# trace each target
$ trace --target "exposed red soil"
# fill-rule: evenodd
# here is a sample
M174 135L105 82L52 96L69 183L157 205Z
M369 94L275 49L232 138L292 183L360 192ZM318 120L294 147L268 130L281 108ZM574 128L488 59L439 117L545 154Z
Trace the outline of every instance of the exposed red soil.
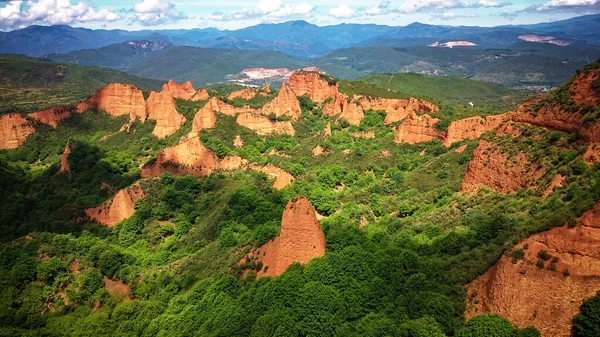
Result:
M396 143L407 143L412 144L432 141L435 139L443 139L444 134L436 129L435 126L440 120L427 115L417 116L413 111L398 127L395 139Z
M327 81L323 79L319 73L299 71L292 74L289 81L290 87L297 96L302 96L306 94L313 102L320 103L324 101L328 98L336 96L338 93L338 89L337 85L330 85Z
M323 136L326 138L328 138L332 136L331 124L332 123L328 122L326 127L323 132Z
M300 104L296 95L283 81L281 88L275 98L265 104L261 110L263 115L268 115L273 114L277 117L285 116L289 116L291 120L295 120L300 117L301 111Z
M105 276L103 278L104 286L107 291L114 296L118 298L122 298L131 299L131 291L129 287L121 280L114 281Z
M234 91L228 95L228 99L232 100L238 98L244 99L245 100L249 100L255 97L259 92L259 90L255 88L245 88L240 90Z
M326 247L325 236L317 219L315 211L309 201L304 197L300 197L296 200L293 200L288 203L282 217L282 222L280 235L274 239L250 253L246 258L262 261L264 267L256 273L258 278L268 276L277 276L282 274L288 267L294 263L299 263L304 264L309 262L313 259L324 255ZM239 262L244 262L245 258Z
M347 120L350 124L358 126L364 117L364 112L361 106L360 106L352 99L347 96L347 95L336 92L331 102L330 102L323 107L323 114L330 116L338 116L338 118Z
M35 129L31 123L20 114L8 114L0 116L0 149L13 149L18 147L23 144L28 136L35 133Z
M233 142L235 148L240 148L244 146L244 142L241 136L242 135L236 135Z
M140 184L138 182L120 191L111 199L96 207L87 209L85 211L89 218L94 220L99 223L112 227L118 223L130 217L135 211L134 207L136 201L145 196Z
M193 84L189 81L184 82L183 84L178 84L172 79L167 82L167 87L173 97L187 100L191 100L196 94L196 90L194 89Z
M68 159L71 152L71 150L70 143L67 143L63 152L61 156L61 163L59 172L66 172L71 173Z
M93 96L87 100L77 105L77 112L83 112L91 108L93 108L106 111L109 115L118 116L126 115L130 117L130 122L139 119L144 122L146 118L146 107L142 91L137 87L131 84L111 83L106 86L97 90Z
M555 188L559 187L563 187L566 180L567 179L563 176L559 174L557 174L553 179L548 187L544 192L542 196L543 199L547 198L554 190Z
M155 120L157 122L152 134L159 138L164 138L173 134L178 131L181 126L186 122L186 118L176 110L176 107L174 99L167 85L164 85L161 92L159 93L152 91L146 103L146 113L149 119Z
M356 132L351 135L356 138L368 139L372 139L376 137L375 133L376 132L371 130L371 131Z
M202 89L197 91L195 95L190 99L193 101L201 101L208 100L210 97L208 91L204 88Z
M461 192L473 193L477 191L481 185L486 186L493 190L503 193L515 192L522 188L532 188L538 186L538 182L545 172L545 170L536 168L527 158L522 152L511 156L502 152L502 147L486 140L481 140L474 152L466 173L462 183Z
M312 153L314 157L318 157L319 156L327 153L327 149L321 146L322 145L317 145L316 147L312 149Z
M586 152L583 157L587 164L591 166L592 165L596 163L600 162L600 143L592 143L594 142L590 143Z
M455 152L458 153L462 153L466 150L468 146L466 144L461 146L457 148L456 148Z
M210 129L214 127L217 118L212 106L209 101L201 108L197 112L194 117L192 125L192 133L197 134L200 130L205 129Z
M41 123L49 125L56 128L61 121L71 116L71 115L75 110L69 107L52 107L52 108L45 110L29 114L28 116L32 118Z
M566 225L533 235L515 246L515 249L524 249L525 257L513 264L510 256L504 255L494 267L467 286L468 298L466 319L482 313L497 313L508 319L520 329L532 324L539 329L543 337L571 337L572 318L577 314L584 299L594 296L600 287L600 252L597 248L600 244L600 204L596 204L594 208L584 214L573 229ZM542 249L559 260L554 264L555 270L549 268L552 262L546 261L542 270L535 265L539 258L537 253ZM568 270L569 276L563 275L563 270Z
M450 147L453 143L468 139L475 139L480 137L484 133L495 129L508 120L508 114L488 116L484 118L478 116L462 119L450 123L444 141L444 145Z
M249 168L255 171L262 172L275 179L274 183L272 187L276 189L281 189L286 187L290 185L294 181L294 177L290 174L284 170L271 164L268 164L264 166L258 166L254 164L250 164Z
M273 121L267 117L256 113L247 112L239 115L236 120L238 124L251 130L255 132L260 135L279 134L287 134L291 136L295 136L295 131L291 122L289 121Z

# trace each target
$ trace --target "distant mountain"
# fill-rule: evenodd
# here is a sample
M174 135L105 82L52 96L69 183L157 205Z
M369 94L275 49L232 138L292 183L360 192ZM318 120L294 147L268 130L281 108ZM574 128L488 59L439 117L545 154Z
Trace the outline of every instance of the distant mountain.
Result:
M65 53L85 49L95 49L113 44L137 40L160 41L177 45L213 48L280 51L296 58L315 58L340 48L374 46L407 47L412 46L425 46L434 42L445 42L457 40L465 40L477 44L479 48L503 48L518 42L521 35L534 34L550 35L580 45L600 45L600 15L589 15L561 21L533 25L513 26L483 27L432 25L415 23L402 27L368 24L343 24L321 27L302 21L295 21L273 24L262 24L237 30L220 30L212 28L207 29L142 31L131 32L122 30L94 30L64 26L33 26L23 29L4 33L0 32L0 53L18 53L34 56L38 56L56 53Z

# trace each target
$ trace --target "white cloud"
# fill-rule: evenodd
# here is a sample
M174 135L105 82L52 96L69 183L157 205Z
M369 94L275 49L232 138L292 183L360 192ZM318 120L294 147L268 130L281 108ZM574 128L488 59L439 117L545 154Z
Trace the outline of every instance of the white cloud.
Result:
M584 8L593 6L600 5L600 0L552 0L544 4L534 7L535 10L540 11L544 11L565 9Z
M288 18L298 18L307 17L314 13L315 9L314 5L304 2L292 5L285 5L279 0L260 0L254 8L245 8L241 11L235 12L216 12L209 16L202 18L207 20L222 21L231 21L257 19L267 21Z
M367 9L366 9L364 13L369 16L371 16L385 14L388 12L387 9L390 5L390 1L383 1L378 6Z
M92 7L81 2L73 6L70 0L29 0L27 1L8 1L6 6L0 9L0 29L5 30L22 28L34 24L47 24L51 25L81 23L99 21L115 21L123 18L113 10L103 9L97 11Z
M338 18L350 18L354 16L355 12L346 4L341 4L337 7L333 8L329 10L329 14L333 17Z
M160 0L144 0L140 3L136 3L133 8L133 11L135 15L135 19L144 25L149 26L158 25L181 20L187 18L185 14L176 10L174 4Z
M458 8L467 7L468 5L460 1L456 0L406 0L398 7L398 11L404 13L410 13L423 11L430 10L440 10L454 8Z

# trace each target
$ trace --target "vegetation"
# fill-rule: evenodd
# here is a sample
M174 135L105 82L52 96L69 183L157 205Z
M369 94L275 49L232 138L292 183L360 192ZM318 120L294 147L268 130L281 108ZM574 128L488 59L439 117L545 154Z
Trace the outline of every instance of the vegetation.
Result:
M118 71L94 67L86 67L70 64L61 64L42 59L32 58L20 55L0 55L0 114L14 112L21 113L34 112L57 106L73 106L93 95L97 89L111 82L131 83L137 85L144 90L160 90L163 82L129 75Z
M574 336L579 337L583 337L596 336L600 334L600 293L597 293L595 296L585 301L581 307L581 312L575 316L574 323Z

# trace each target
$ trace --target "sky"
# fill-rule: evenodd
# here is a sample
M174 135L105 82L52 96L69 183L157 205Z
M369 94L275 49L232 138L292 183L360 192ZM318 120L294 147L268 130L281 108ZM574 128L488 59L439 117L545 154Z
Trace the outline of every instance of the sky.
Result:
M275 23L293 20L303 20L321 26L343 23L369 23L402 26L415 22L433 24L491 26L511 24L527 24L560 20L582 15L600 13L600 0L391 0L387 1L343 0L316 1L312 0L213 0L209 1L175 0L30 0L22 1L0 0L0 31L9 31L33 25L56 25L60 24L97 29L119 29L132 30L155 29L186 29L199 28L238 29L262 23Z

